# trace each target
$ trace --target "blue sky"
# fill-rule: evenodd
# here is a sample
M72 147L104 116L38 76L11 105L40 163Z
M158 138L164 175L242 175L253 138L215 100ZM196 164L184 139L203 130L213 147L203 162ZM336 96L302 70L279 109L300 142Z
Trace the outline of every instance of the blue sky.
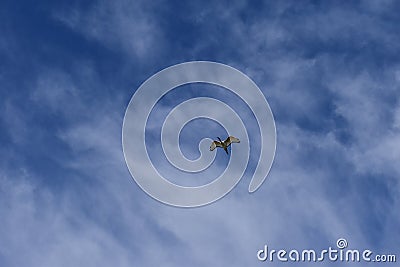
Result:
M256 252L266 244L274 248L318 249L333 246L339 237L346 237L351 248L370 249L377 253L395 253L399 258L400 220L400 85L400 7L397 1L261 1L213 1L209 2L125 1L84 2L24 1L0 1L0 157L0 266L260 266L268 264L257 261ZM130 98L142 82L165 67L192 60L210 60L233 66L251 77L264 93L275 116L277 131L277 149L274 164L267 179L256 193L249 195L247 189L251 175L247 175L227 196L211 205L193 209L174 208L157 202L142 191L130 176L122 154L121 132L124 113ZM215 96L228 103L234 104L250 129L254 128L254 120L245 105L230 95L209 87L200 93L190 86L185 92L175 91L175 99L165 97L153 112L165 112L178 102L196 96ZM182 132L182 149L189 157L197 155L198 140L187 138L203 126L194 123ZM256 163L258 151L251 155L249 173ZM257 131L250 131L250 138L257 144ZM338 263L324 262L325 266L343 266ZM152 123L157 126L161 117L154 116ZM215 166L211 174L221 172L221 166ZM214 125L219 136L223 130Z

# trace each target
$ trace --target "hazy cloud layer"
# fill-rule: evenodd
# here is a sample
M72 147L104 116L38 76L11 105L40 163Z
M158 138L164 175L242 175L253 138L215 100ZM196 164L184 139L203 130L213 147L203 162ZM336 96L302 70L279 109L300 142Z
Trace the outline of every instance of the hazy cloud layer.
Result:
M399 7L396 1L368 1L361 3L323 4L284 2L254 6L243 1L228 3L153 3L121 1L100 1L89 4L44 4L34 5L2 4L1 27L4 37L0 43L0 87L1 165L0 179L0 266L255 266L265 264L257 261L256 252L266 244L275 249L324 249L334 245L339 236L346 238L351 248L370 249L377 253L396 253L399 258L400 191L398 163L400 159L400 81L398 13ZM167 66L191 60L212 60L232 65L250 76L264 92L276 119L278 141L275 162L267 179L256 193L249 195L246 190L260 150L255 149L250 161L250 170L232 192L214 204L190 210L165 206L146 195L133 181L124 162L121 141L121 129L125 109L136 88L151 75ZM242 103L230 95L213 89L197 94L195 88L170 101L162 101L153 112L165 112L181 99L214 94L220 100L235 104L251 132L250 138L258 145L254 121ZM197 152L198 143L183 137L185 150ZM155 113L149 127L156 129L163 118ZM218 176L221 170L219 165L208 173ZM325 262L325 266L345 266L339 262ZM182 133L191 137L196 129L189 128ZM165 161L162 155L153 154L154 160Z

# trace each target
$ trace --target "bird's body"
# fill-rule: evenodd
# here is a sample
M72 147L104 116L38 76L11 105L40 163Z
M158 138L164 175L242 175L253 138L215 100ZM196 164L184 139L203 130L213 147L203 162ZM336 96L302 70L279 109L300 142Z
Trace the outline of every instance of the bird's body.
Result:
M223 148L226 153L229 154L228 151L228 147L233 143L240 143L240 141L238 138L231 136L230 136L224 141L223 141L218 137L217 137L219 141L213 141L210 147L210 151L212 151L216 148L219 147Z

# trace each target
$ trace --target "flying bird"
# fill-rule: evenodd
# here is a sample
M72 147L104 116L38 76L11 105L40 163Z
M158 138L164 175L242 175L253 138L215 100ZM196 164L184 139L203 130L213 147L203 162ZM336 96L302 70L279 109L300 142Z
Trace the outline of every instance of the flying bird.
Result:
M230 136L224 141L223 141L218 137L217 137L219 141L213 141L210 147L210 151L213 151L215 148L220 147L224 149L227 154L229 154L227 148L233 143L240 143L240 141L238 138L231 136Z

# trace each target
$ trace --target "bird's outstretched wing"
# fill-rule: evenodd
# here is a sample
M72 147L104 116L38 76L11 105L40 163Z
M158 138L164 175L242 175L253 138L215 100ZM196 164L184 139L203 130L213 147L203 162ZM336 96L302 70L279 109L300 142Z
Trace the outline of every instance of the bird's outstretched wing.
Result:
M240 143L240 140L237 138L233 136L229 136L225 141L226 145L228 146L232 143Z
M221 143L217 141L213 141L210 147L210 151L212 151L217 147L222 147L222 144Z

